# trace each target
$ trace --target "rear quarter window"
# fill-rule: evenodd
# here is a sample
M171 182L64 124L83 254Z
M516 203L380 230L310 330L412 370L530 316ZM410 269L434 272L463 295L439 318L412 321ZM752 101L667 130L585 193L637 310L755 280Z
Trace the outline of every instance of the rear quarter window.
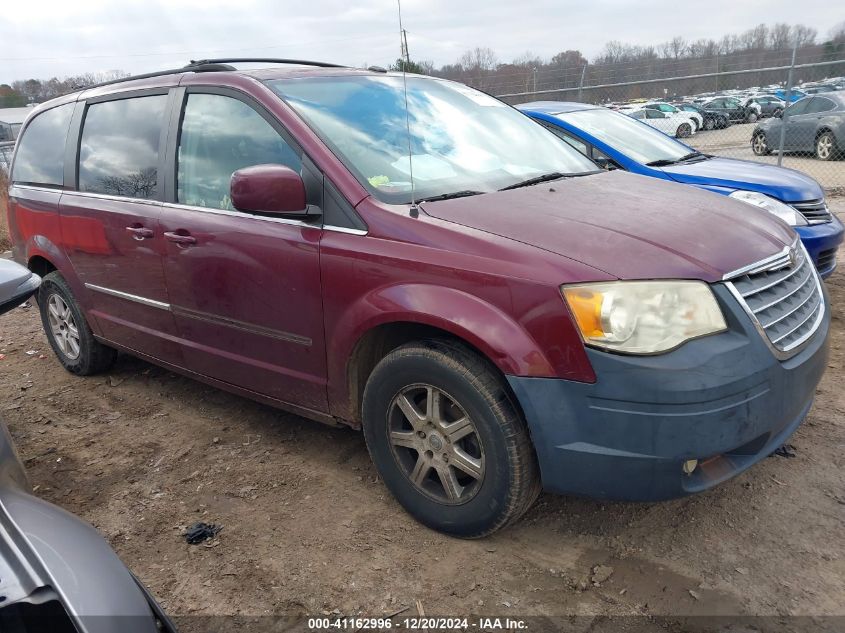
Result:
M18 148L12 175L12 181L17 183L56 186L63 186L65 148L70 124L75 104L69 103L38 114L28 125L18 143Z

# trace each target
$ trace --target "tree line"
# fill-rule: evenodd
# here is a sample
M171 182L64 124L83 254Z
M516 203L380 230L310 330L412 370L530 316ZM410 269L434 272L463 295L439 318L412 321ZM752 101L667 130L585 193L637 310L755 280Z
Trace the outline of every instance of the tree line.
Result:
M678 36L657 45L635 45L616 40L607 42L599 54L589 61L579 50L567 49L545 59L528 51L509 62L501 62L493 48L476 47L465 52L456 61L437 67L432 61L398 59L390 68L456 80L495 95L565 89L574 92L581 86L591 86L714 73L723 73L719 77L675 81L666 85L650 84L589 91L582 96L584 100L600 101L662 96L664 92L677 95L785 82L785 72L765 72L731 75L733 71L789 65L793 46L797 47L797 64L845 59L845 21L831 29L827 37L821 42L816 30L801 24L760 24L739 34L728 34L719 39L699 39L690 41ZM62 79L28 79L0 85L0 107L16 107L40 102L99 83L128 76L124 71L114 70L100 73L86 73ZM796 78L796 82L820 79L828 75L845 74L844 63L840 66L804 70ZM573 98L571 93L551 93L567 98Z

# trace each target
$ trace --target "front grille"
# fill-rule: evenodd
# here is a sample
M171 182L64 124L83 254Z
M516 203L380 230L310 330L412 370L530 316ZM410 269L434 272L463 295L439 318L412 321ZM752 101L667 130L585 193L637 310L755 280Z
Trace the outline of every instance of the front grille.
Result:
M791 206L799 212L806 220L810 224L818 224L832 222L832 216L830 211L824 200L815 200L812 201L792 203Z
M797 352L799 347L812 336L821 323L825 308L823 296L818 275L812 261L803 246L798 243L789 250L794 254L791 260L789 252L734 277L727 282L729 286L776 350L786 357L792 352Z
M829 269L833 267L836 261L837 253L837 248L832 248L819 253L817 261L817 268L821 271L825 272Z

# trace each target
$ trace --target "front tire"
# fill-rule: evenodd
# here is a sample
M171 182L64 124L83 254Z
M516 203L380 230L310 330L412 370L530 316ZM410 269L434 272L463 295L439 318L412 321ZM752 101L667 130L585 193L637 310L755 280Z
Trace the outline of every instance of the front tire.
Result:
M71 373L83 376L99 373L110 368L116 357L116 351L102 344L95 339L88 323L72 292L61 274L55 271L45 276L42 280L38 295L38 302L43 326L51 347L64 368Z
M758 156L770 155L771 150L768 146L766 137L763 132L757 132L752 139L751 145L753 153Z
M746 115L746 119L745 119L747 123L755 123L758 119L758 115L755 111L751 111Z
M830 131L826 131L819 135L815 142L815 155L817 159L824 161L829 161L833 160L838 156L839 152L834 135Z
M713 130L715 126L715 123L713 119L708 117L709 118L704 119L704 121L703 126L704 130L709 131Z
M688 138L692 133L692 126L688 123L683 123L677 128L676 133L676 138Z
M372 458L387 487L402 506L419 521L432 529L463 538L483 537L517 520L533 503L540 491L539 469L525 422L513 403L503 380L488 362L460 344L439 340L430 340L405 345L391 352L376 366L367 382L363 399L363 423L365 439Z

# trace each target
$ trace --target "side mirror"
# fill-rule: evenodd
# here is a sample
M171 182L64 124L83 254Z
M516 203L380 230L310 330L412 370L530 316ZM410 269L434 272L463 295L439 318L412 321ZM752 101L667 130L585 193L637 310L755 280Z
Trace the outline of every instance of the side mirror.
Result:
M240 169L232 175L230 183L230 195L233 207L240 211L254 213L301 217L309 215L309 208L306 202L305 185L300 175L289 167L276 164L263 164Z

